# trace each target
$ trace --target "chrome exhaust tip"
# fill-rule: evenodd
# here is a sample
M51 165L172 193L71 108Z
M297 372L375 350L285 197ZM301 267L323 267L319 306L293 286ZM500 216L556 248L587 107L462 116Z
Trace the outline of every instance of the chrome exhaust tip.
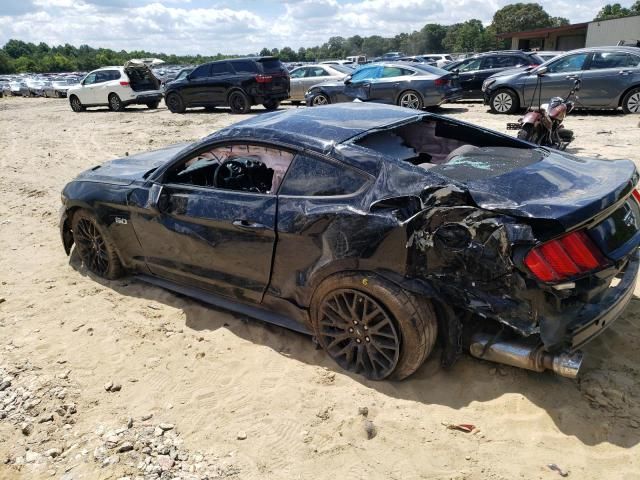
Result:
M512 340L508 341L497 341L492 343L493 335L478 333L471 338L470 355L481 359L539 372L550 370L561 376L574 379L577 377L583 361L583 353L579 351L573 353L563 352L556 354L546 352L539 346L532 346Z

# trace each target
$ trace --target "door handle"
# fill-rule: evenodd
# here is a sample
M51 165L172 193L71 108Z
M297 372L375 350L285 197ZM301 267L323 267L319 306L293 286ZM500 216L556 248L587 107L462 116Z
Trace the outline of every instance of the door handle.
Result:
M260 223L252 222L251 222L247 220L238 219L233 221L233 225L241 229L248 230L262 230L267 229L266 225Z
M629 70L622 70L618 72L619 74L623 76L627 76L631 74L632 72Z
M576 75L568 75L564 78L569 80L573 80L577 79L577 76Z

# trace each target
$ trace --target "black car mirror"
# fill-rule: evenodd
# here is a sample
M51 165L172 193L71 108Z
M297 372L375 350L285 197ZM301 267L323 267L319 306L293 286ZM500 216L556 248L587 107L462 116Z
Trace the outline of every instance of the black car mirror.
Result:
M166 195L163 195L164 191L163 186L155 182L149 189L149 195L145 207L152 212L157 215L161 213L164 208L166 208Z
M536 72L535 71L536 75L541 76L545 75L548 72L548 68L546 66L542 66L544 67L540 67Z

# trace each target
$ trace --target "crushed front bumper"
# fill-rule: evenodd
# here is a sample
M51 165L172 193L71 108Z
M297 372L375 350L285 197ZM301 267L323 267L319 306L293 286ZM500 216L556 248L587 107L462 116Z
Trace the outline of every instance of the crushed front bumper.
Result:
M622 278L616 286L610 287L608 291L598 303L590 303L583 306L576 317L568 326L567 335L571 352L576 351L592 340L607 328L621 315L633 296L640 265L640 251L636 250L631 256L622 274Z

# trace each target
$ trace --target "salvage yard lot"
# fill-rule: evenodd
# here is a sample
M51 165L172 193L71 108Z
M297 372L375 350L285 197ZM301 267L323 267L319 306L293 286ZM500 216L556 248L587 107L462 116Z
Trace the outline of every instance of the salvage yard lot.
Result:
M373 479L553 479L559 476L547 466L554 463L577 479L640 479L640 298L636 297L616 324L586 348L586 361L579 382L491 364L464 357L449 371L440 369L437 355L404 382L370 382L342 371L304 336L203 305L129 278L109 283L86 273L75 257L66 258L59 238L58 215L61 188L79 172L109 159L198 138L244 118L220 109L212 114L195 111L182 115L133 107L119 114L102 109L74 115L65 100L0 98L0 283L0 408L9 414L0 420L0 478L117 478L165 468L186 478L219 477L246 479L368 478ZM640 165L640 117L611 112L576 113L569 116L566 125L577 133L570 152L604 158L630 158ZM445 106L437 112L501 131L518 116L492 116L479 102ZM473 434L448 429L443 424L475 424ZM25 415L42 420L24 423ZM251 116L265 112L257 107Z

